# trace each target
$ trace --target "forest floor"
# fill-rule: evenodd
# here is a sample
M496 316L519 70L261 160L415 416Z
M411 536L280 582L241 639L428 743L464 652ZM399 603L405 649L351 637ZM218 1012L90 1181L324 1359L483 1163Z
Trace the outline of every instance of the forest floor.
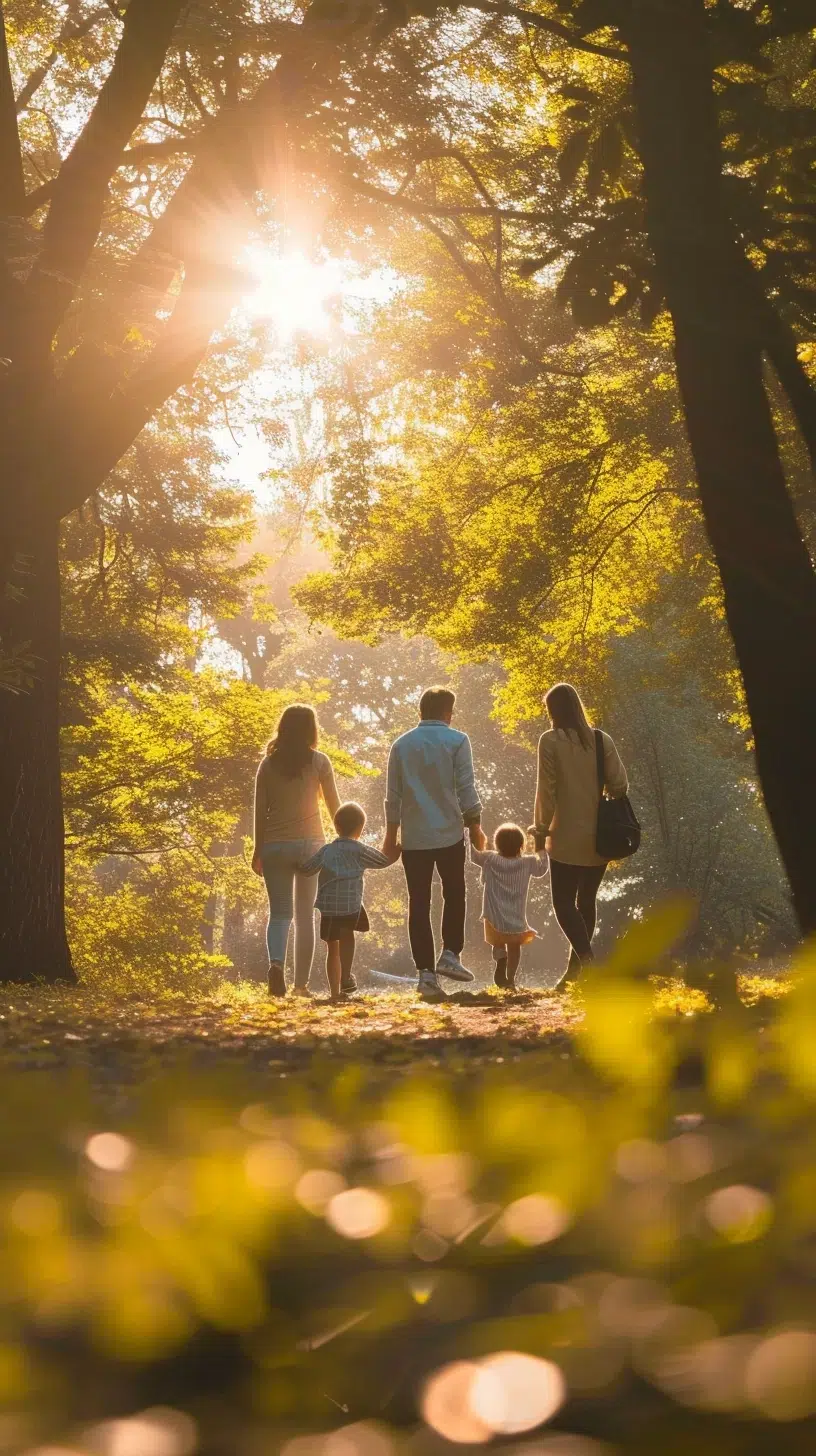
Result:
M442 1066L451 1070L518 1060L532 1053L569 1057L583 1014L580 989L558 995L535 989L509 994L493 991L459 992L442 1005L426 1005L410 992L358 994L339 1006L331 1006L325 996L270 1000L261 986L246 982L236 985L225 982L216 992L193 998L169 991L156 996L108 992L92 987L7 986L0 989L0 1065L7 1071L31 1070L83 1072L93 1084L131 1086L172 1065L269 1077L334 1066L352 1060L397 1073L411 1066ZM672 979L654 980L655 1014L672 1018L705 1012L709 1005L704 994ZM744 977L740 992L747 1002L781 985L759 977Z

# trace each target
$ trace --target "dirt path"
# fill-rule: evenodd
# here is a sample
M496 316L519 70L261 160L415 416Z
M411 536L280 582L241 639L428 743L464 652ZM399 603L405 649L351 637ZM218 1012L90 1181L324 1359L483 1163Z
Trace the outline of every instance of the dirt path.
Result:
M73 1069L89 1073L92 1081L130 1085L173 1063L282 1075L314 1065L353 1059L397 1070L415 1064L460 1066L518 1058L532 1052L567 1055L581 1011L570 1000L535 991L503 997L496 993L462 993L442 1006L429 1006L404 993L359 996L336 1008L321 998L270 1002L257 987L226 987L217 995L190 1003L179 997L166 997L157 1002L107 997L90 991L8 987L0 994L0 1056L6 1071Z

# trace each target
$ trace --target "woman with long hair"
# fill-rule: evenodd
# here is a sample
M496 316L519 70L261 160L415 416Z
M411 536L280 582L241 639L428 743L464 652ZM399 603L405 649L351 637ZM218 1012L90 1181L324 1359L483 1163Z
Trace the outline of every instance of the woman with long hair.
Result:
M576 688L567 683L558 683L546 694L545 705L553 727L541 736L538 747L538 769L534 820L537 847L546 847L550 857L551 889L554 914L571 947L566 977L576 976L583 963L593 960L591 945L597 918L596 898L607 864L595 850L598 805L600 796L594 732ZM628 793L627 774L613 741L605 731L602 735L606 792L613 799Z
M264 878L269 900L269 916L266 935L269 958L268 987L271 996L286 995L284 968L290 926L295 921L294 962L294 993L307 995L315 947L314 913L317 879L300 873L299 867L311 858L326 841L320 811L321 796L332 819L340 804L331 761L318 749L319 727L313 708L296 703L284 709L255 779L253 870Z

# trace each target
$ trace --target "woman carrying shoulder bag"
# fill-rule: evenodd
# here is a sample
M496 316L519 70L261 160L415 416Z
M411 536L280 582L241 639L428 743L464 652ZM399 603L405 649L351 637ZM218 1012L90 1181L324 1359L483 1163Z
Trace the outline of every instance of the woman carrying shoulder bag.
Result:
M320 808L321 796L332 819L340 804L331 761L317 749L319 728L313 708L297 703L285 709L257 772L255 784L253 870L264 878L269 900L269 917L266 935L269 958L268 987L271 996L286 996L284 968L288 937L293 917L295 922L294 991L306 996L315 948L314 911L318 879L301 873L299 868L325 844Z
M588 721L579 693L571 684L560 683L546 694L545 703L553 728L541 736L538 747L538 770L534 822L537 846L546 847L550 857L552 903L556 918L571 947L567 976L577 974L582 964L593 959L591 943L597 920L596 896L607 865L596 849L600 787L595 732ZM607 794L613 799L625 797L629 788L626 771L611 737L602 732L604 780Z

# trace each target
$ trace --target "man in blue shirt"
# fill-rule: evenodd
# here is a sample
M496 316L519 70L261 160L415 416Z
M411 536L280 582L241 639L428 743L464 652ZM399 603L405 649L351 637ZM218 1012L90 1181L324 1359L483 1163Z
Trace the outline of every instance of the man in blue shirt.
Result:
M421 696L419 725L394 741L389 757L385 806L386 832L382 853L392 855L400 838L409 898L409 939L419 978L418 989L425 1000L445 999L437 978L441 975L457 981L473 981L473 973L461 964L465 924L465 827L475 848L483 849L486 841L481 825L481 803L475 786L471 746L468 736L450 727L456 696L446 688L428 688ZM442 950L437 960L430 915L434 869L439 873L443 891Z

